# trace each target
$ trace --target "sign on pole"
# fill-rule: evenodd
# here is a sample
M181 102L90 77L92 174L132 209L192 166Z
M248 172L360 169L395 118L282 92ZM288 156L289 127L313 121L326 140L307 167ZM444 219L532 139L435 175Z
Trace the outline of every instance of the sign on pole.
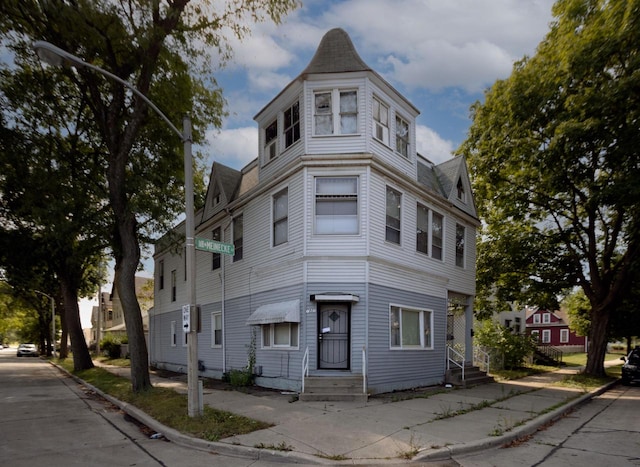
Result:
M190 305L187 304L182 306L182 316L183 330L186 334L190 332L191 321L190 316Z
M209 239L195 237L195 249L215 253L220 253L230 255L234 255L235 251L234 245L221 242Z

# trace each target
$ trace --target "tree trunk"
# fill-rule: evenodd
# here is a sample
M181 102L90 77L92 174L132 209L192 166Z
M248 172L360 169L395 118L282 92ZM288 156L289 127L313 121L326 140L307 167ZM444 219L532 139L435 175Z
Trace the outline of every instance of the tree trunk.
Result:
M604 359L607 351L608 335L609 310L595 308L590 312L591 325L589 335L589 344L586 367L584 373L597 377L602 377L607 376L604 367Z
M136 393L144 391L152 387L149 374L148 355L141 312L135 289L135 275L139 262L140 252L135 223L135 216L129 215L127 219L118 222L118 236L120 243L121 256L116 257L114 283L122 306L127 333L131 366L131 374L132 390Z
M93 368L93 362L87 346L85 338L82 330L77 291L74 287L70 286L69 281L60 276L61 289L64 305L67 328L71 341L71 347L73 355L74 367L75 371Z

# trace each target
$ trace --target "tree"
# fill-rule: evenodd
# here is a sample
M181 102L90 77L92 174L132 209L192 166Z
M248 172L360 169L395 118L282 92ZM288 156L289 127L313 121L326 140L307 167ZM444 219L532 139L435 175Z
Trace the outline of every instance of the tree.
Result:
M166 2L139 0L93 1L40 1L8 0L0 5L0 32L7 32L11 38L24 44L25 39L44 39L130 82L159 106L171 121L180 121L183 113L190 112L197 128L220 123L222 104L220 90L206 87L211 62L208 50L213 47L223 59L230 53L223 37L227 30L241 38L247 33L246 18L257 21L269 18L276 22L297 5L296 0L229 0L223 5L185 0ZM154 112L149 112L145 102L118 83L109 81L89 69L67 70L67 78L78 86L76 97L88 101L108 156L108 197L113 216L111 248L115 259L114 284L122 302L131 358L131 378L133 390L138 392L151 387L140 309L135 293L135 275L140 259L140 243L153 228L171 220L179 205L180 188L181 144Z
M468 158L480 214L484 221L478 248L479 295L526 301L547 307L562 290L577 286L583 290L590 304L590 348L585 373L598 376L603 375L609 323L629 289L632 268L640 259L640 156L640 52L640 1L559 0L553 10L555 21L534 55L516 63L510 77L495 83L485 94L485 102L472 106L473 123L459 152Z

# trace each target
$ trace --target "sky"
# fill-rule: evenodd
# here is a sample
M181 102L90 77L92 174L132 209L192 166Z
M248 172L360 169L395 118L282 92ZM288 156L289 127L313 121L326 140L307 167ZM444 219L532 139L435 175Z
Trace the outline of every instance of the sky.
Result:
M340 27L348 33L362 59L419 109L416 132L418 152L436 163L452 158L451 154L465 139L470 123L470 105L483 98L483 92L497 80L507 78L515 61L534 54L537 46L548 32L552 16L553 0L303 0L303 6L286 17L282 24L262 23L252 26L252 35L241 42L231 41L235 58L222 70L214 71L218 84L223 88L229 114L220 130L209 131L203 148L209 165L215 160L238 170L258 156L258 129L252 118L302 71L310 61L324 34L333 28Z
M285 17L281 25L266 22L251 26L252 34L242 41L230 41L235 55L223 70L213 70L217 83L223 88L229 114L221 129L208 131L205 144L199 148L206 155L207 171L214 160L239 170L258 156L258 128L252 118L307 66L325 33L336 26L345 29L361 58L413 104L421 112L416 122L417 151L437 164L449 158L465 138L470 124L470 105L483 98L483 92L497 80L508 78L515 61L532 55L549 30L553 0L303 0L303 6ZM145 260L143 276L152 277L152 260ZM91 301L83 301L81 308L90 310Z

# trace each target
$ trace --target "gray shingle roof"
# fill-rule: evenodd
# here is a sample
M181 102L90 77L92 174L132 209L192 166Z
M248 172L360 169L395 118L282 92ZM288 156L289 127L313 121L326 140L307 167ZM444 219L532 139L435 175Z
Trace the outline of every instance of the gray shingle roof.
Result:
M348 34L342 28L334 28L326 33L322 39L315 54L301 75L320 73L335 73L365 71L373 71L359 56Z

